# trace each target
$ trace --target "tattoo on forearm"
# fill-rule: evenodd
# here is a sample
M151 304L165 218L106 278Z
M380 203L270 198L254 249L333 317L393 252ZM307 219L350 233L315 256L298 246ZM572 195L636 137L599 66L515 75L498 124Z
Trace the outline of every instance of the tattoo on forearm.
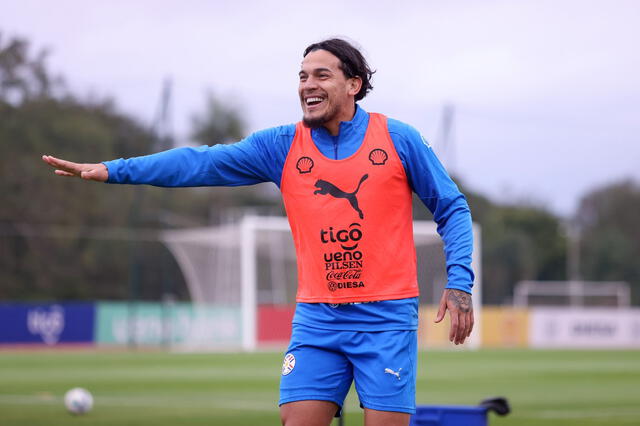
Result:
M472 302L471 297L468 293L458 290L451 289L448 294L448 300L462 312L469 312L472 308Z

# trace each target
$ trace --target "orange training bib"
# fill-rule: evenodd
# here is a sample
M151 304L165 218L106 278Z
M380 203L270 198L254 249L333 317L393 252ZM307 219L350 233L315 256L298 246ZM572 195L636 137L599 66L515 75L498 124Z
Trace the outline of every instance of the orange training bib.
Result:
M351 157L340 160L330 160L320 152L313 142L310 129L298 122L295 136L284 166L281 185L283 197L295 244L298 264L298 302L315 302L338 303L376 301L414 297L418 295L415 250L412 225L412 197L405 171L388 132L386 116L371 113L367 130L361 146Z

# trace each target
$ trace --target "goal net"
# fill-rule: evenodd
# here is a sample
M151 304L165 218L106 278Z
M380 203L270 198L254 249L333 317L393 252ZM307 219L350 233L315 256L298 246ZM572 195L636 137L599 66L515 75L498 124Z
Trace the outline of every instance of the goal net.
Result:
M258 347L286 341L294 307L297 287L297 271L295 250L288 222L286 217L246 215L240 221L215 227L165 231L161 237L177 260L184 275L194 304L223 309L228 313L237 312L236 318L240 318L239 332L236 341L225 340L224 346L236 346L248 351L254 350ZM436 333L429 330L433 325L432 317L446 283L446 272L442 241L436 231L436 224L426 221L414 221L414 237L418 262L418 275L420 290L421 316L421 346L447 346L448 320ZM474 224L474 249L473 266L476 276L474 291L476 327L468 347L478 347L480 343L481 294L480 245L480 229ZM214 341L204 342L191 342L187 349L209 348L222 346Z

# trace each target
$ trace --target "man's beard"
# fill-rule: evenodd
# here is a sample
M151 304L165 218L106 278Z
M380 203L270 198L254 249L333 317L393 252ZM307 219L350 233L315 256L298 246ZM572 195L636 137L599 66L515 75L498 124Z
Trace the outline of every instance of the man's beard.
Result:
M304 116L303 117L303 121L302 119L304 126L305 126L312 129L316 129L321 127L329 120L326 120L326 116L324 115L319 117L313 118L308 118Z
M313 118L306 117L303 113L303 123L306 127L314 129L322 127L326 123L332 120L337 114L337 108L334 107L326 112L320 116Z

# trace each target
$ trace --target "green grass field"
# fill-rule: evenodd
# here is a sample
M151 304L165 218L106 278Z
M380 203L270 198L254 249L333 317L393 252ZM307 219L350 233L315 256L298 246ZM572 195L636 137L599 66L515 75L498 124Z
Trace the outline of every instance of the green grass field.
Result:
M158 352L0 352L0 426L67 425L279 425L277 402L281 353L234 354L173 354ZM417 402L421 404L451 404L474 405L485 397L501 395L509 398L514 412L506 417L490 416L491 426L576 425L640 425L640 351L546 351L484 350L479 351L446 351L424 352L420 355ZM86 416L73 417L65 412L62 400L65 391L74 386L86 387L94 394L95 409ZM353 388L347 399L345 425L362 425L362 416Z

